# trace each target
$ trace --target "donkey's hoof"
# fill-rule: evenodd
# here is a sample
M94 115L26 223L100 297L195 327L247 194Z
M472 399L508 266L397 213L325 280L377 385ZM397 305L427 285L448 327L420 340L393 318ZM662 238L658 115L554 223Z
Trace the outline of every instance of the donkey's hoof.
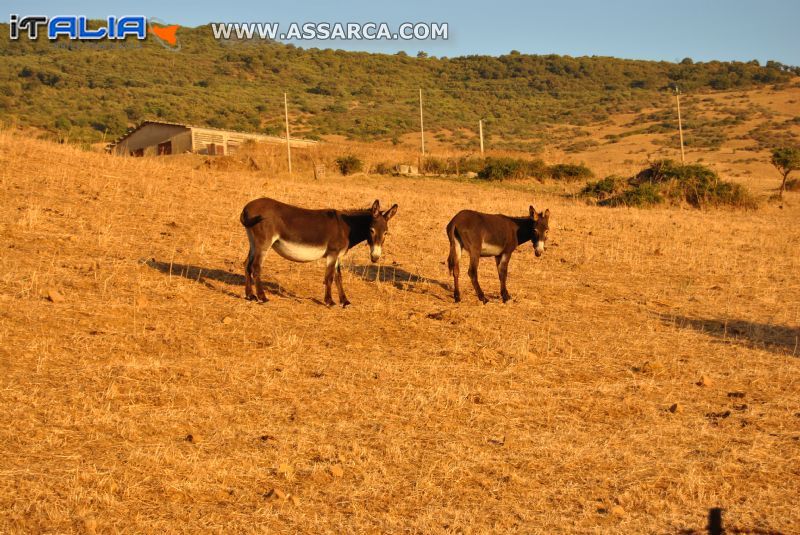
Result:
M351 305L350 301L345 299L345 300L340 303L343 308L345 308Z
M330 308L335 306L335 302L331 299L328 299L324 301L325 306L329 307Z
M490 301L484 296L482 296L478 298L484 305L488 303Z
M455 303L459 303L461 302L461 298L459 294L455 294L457 295L454 295L454 299Z
M507 294L502 296L502 302L505 303L506 303L512 299L513 298L509 295Z
M245 299L248 301L256 301L259 299L253 294L249 294L245 296Z
M268 299L265 294L259 294L258 297L258 301L262 302L263 303L268 302Z

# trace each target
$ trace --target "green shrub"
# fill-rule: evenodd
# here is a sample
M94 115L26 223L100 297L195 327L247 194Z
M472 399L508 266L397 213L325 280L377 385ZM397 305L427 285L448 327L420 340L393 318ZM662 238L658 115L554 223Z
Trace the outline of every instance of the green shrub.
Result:
M611 175L601 180L587 183L580 193L581 196L593 198L602 201L619 193L627 186L627 181L623 178L616 175Z
M71 128L72 124L68 118L63 115L59 115L56 119L54 124L56 129L64 131L64 130L68 130Z
M757 208L757 202L747 189L740 184L731 182L721 181L715 186L712 197L706 199L707 204L720 205L725 205L749 209L753 209Z
M493 180L516 179L530 177L541 179L548 175L548 167L540 160L526 160L507 157L499 157L497 158L486 158L484 166L478 173L479 178L485 180Z
M523 172L521 161L513 158L487 158L485 165L478 173L478 178L485 180L502 180L512 178L521 178Z
M551 176L550 169L540 158L535 160L530 160L526 162L526 171L528 176L535 178L540 181L544 181L545 178Z
M730 206L749 209L756 208L757 204L752 195L740 184L720 180L716 172L701 164L680 164L670 160L661 160L654 162L627 181L627 186L613 196L603 199L600 204L606 206L649 206L667 201L673 204L686 203L697 208L709 206Z
M606 199L598 204L602 206L617 206L644 207L656 205L664 202L664 198L656 185L649 183L644 183L626 190L615 196Z
M708 205L729 205L750 208L755 207L755 202L751 195L739 184L721 181L716 172L708 167L701 164L682 164L669 160L660 160L653 163L638 174L634 180L635 185L647 182L659 185L659 190L674 203L684 202L699 208Z
M548 173L551 178L556 180L573 181L584 180L595 177L594 176L593 172L583 164L556 164L548 167Z
M354 155L348 155L336 159L335 161L342 175L349 175L353 173L361 171L363 168L363 161Z
M485 167L485 160L481 158L459 157L455 162L457 173L462 174L471 172L478 173Z

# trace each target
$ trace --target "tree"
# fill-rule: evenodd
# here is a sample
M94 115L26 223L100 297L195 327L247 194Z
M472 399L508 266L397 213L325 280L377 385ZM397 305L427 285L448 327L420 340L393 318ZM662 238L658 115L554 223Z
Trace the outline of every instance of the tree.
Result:
M771 163L776 167L783 177L779 196L782 198L786 185L788 175L793 171L800 170L800 148L792 147L785 147L772 150Z

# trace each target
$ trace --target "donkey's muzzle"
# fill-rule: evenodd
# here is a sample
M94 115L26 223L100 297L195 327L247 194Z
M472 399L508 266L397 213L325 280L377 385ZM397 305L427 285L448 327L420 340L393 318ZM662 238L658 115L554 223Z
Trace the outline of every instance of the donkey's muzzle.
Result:
M382 250L381 246L377 245L370 248L370 258L373 263L377 263L379 260L381 256Z

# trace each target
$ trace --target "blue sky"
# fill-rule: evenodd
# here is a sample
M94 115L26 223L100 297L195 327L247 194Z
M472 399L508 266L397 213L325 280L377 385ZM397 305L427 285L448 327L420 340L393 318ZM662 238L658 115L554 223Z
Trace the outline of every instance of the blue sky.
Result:
M698 60L776 60L793 65L800 65L800 40L798 36L800 0L727 1L695 0L652 1L644 0L550 0L546 2L514 0L456 1L396 0L388 3L360 0L310 0L274 2L263 0L247 0L236 2L198 0L184 3L142 0L134 4L92 0L59 1L12 0L5 2L7 12L23 15L48 15L71 14L102 18L108 15L140 14L187 26L226 21L280 22L283 27L292 22L386 22L395 26L403 22L448 22L451 38L445 42L349 41L345 42L305 43L301 45L394 53L401 49L414 55L419 49L438 56L478 54L500 55L513 49L534 54L597 55L675 61L688 57Z

